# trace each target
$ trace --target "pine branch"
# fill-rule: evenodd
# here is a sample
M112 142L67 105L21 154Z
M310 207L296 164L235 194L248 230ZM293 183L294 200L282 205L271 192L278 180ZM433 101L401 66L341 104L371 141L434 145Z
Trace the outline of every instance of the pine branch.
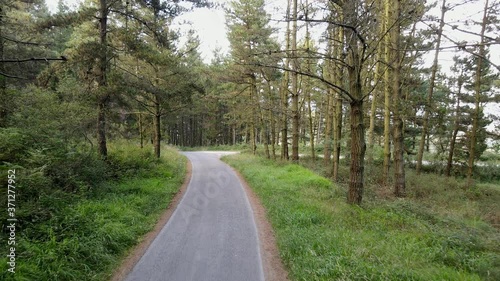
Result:
M10 59L0 60L0 63L18 63L32 61L67 61L67 58L64 56L59 57L61 58L36 58L18 59Z
M359 99L357 99L348 92L348 91L341 87L327 80L323 77L318 75L313 74L297 70L293 70L285 67L281 67L277 66L267 65L257 63L255 64L251 64L257 66L271 68L286 71L309 77L318 80L335 89L340 92L340 94L344 95L348 100L353 101L355 101Z
M28 80L28 78L21 77L8 74L0 72L0 75L5 77L10 78L17 79Z
M53 27L68 27L66 26L84 22L90 19L94 16L98 9L91 7L86 7L78 11L62 14L57 14L45 19L38 21L36 25L38 29L49 29Z
M468 45L464 44L463 44L452 39L448 36L443 33L442 36L449 40L451 42L456 45L456 47L472 55L482 59L486 61L491 65L498 69L500 72L500 65L498 65L494 64L491 60L486 57L472 51L464 47ZM430 28L435 31L436 31L434 27L427 23L423 22L425 24ZM474 45L478 46L482 45L480 44L486 45L485 43L479 43Z
M344 28L349 29L355 34L358 39L363 45L364 48L367 48L368 44L367 44L365 39L360 33L356 27L350 25L337 22L329 20L325 20L307 19L301 19L303 20L298 20L300 21L316 23L326 23L330 24Z
M474 35L479 37L482 35L475 32L470 31L459 28L458 25L454 25L447 23L445 23L445 25L449 26L453 29L451 30L456 30L467 34ZM493 41L497 41L498 39L488 36L484 35L483 37L489 40Z
M24 41L17 40L6 36L0 36L2 38L7 41L9 41L13 42L17 44L31 45L38 46L49 46L52 44L44 43L39 43Z

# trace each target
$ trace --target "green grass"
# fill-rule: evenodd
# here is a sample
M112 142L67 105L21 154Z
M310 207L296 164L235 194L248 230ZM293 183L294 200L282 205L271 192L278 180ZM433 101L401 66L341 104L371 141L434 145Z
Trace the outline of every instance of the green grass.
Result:
M442 188L432 185L434 179L409 177L408 185L429 183L428 191L421 193L419 199L411 193L407 199L397 199L379 195L382 191L368 190L362 207L345 204L345 185L336 186L326 179L298 165L275 162L243 154L224 157L225 161L240 171L263 202L276 234L280 254L292 280L496 280L500 280L500 232L479 216L480 210L475 213L470 210L481 209L480 204L498 197L499 193L490 187L484 187L491 195L479 191L477 197L465 191L453 196L454 190L449 189L453 182ZM464 208L470 212L454 212ZM434 202L440 202L441 206L432 206Z
M110 145L110 162L114 167L114 175L119 175L119 180L106 182L85 192L73 193L47 188L33 204L42 209L37 212L32 211L31 216L21 213L31 202L19 202L18 211L23 217L22 225L17 231L17 243L16 271L15 275L8 273L5 255L0 258L0 280L108 280L114 269L120 265L121 261L130 249L139 242L142 236L153 228L160 215L164 211L184 180L186 159L172 148L164 149L160 161L154 159L149 148L140 149L126 143ZM2 233L2 241L6 241L5 233Z

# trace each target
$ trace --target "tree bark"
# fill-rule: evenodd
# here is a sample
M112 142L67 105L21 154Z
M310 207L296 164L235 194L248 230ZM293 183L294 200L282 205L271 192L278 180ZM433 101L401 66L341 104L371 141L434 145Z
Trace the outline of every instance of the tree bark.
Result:
M257 109L259 113L260 124L262 135L262 139L264 146L265 154L267 159L270 159L269 142L269 130L268 125L267 127L268 122L266 122L264 115L264 111L260 105L258 100L260 99L258 97L256 101L256 103L258 107Z
M367 157L369 167L373 166L374 154L374 133L376 113L379 93L381 92L379 84L378 86L378 81L382 80L384 71L383 70L384 67L381 61L382 61L384 48L383 40L377 45L376 63L376 67L374 75L375 80L377 84L373 94L371 107L370 114L370 120L368 132L368 142ZM379 24L378 28L379 36L382 38L385 32L384 7L382 0L377 0L377 19Z
M402 60L400 56L401 52L400 43L400 23L399 19L400 15L400 0L393 0L392 7L393 10L391 24L392 22L393 29L391 32L391 47L394 58L394 68L392 86L393 110L393 122L394 160L394 194L398 197L405 197L405 182L404 155L403 122L401 115L401 81L400 77Z
M350 106L351 148L350 174L348 196L348 203L353 204L361 204L364 186L364 160L366 149L363 104L363 99L361 77L361 71L363 63L362 53L359 48L366 48L362 43L358 41L357 35L353 29L346 28L345 31L345 37L350 50L347 57L349 65L348 70L349 91L351 96ZM358 26L357 9L358 2L353 1L351 2L344 2L343 9L343 16L347 18L346 23L350 26Z
M156 158L160 158L161 152L161 114L160 110L161 110L159 97L156 95L154 95L154 113L153 118L154 135L153 142L154 150L154 154ZM184 130L184 136L188 135L187 134ZM185 140L183 145L186 145L186 140Z
M333 150L332 177L334 181L338 181L338 173L340 160L342 129L342 119L343 115L342 108L342 98L340 93L336 93L333 102L334 106L333 117ZM337 85L342 85L344 80L343 73L343 67L334 65L334 80ZM353 52L358 51L357 45L354 45L351 56L356 57L351 59L351 63L350 72L352 67L359 67L358 72L360 68L358 54ZM344 42L344 30L341 28L337 28L336 32L337 42ZM334 50L334 57L340 60L343 55L341 49L337 47ZM351 29L349 32L353 37L351 40L350 44L357 44L355 37ZM358 94L360 99L362 95L361 92L357 93L351 92L351 95ZM339 18L343 21L344 19L344 14L340 13ZM349 78L349 84L356 82L350 79ZM359 89L361 89L361 82L359 81ZM353 5L355 4L347 4L347 6ZM360 77L356 78L360 80ZM360 73L357 74L359 77Z
M331 152L332 138L331 136L333 120L333 97L335 93L330 87L327 94L326 111L325 117L326 121L325 127L324 148L324 155L323 153L324 159L324 166L329 165L331 156Z
M314 141L315 137L314 130L314 119L312 113L312 107L311 103L312 89L310 81L310 77L305 76L304 79L304 90L306 91L305 96L307 97L308 115L309 126L310 142L311 156L314 162L316 158L315 151L315 145ZM308 22L305 23L306 31L306 47L307 53L311 49L309 26ZM311 62L309 52L306 59L306 72L311 74ZM306 0L305 6L306 20L308 17L308 8L309 10L308 0Z
M250 101L252 105L252 111L250 123L250 131L251 129L250 136L251 140L252 152L255 156L256 153L257 147L256 137L257 138L256 134L256 130L255 121L256 113L254 104L258 102L256 99L257 90L256 87L256 78L253 74L251 78L250 95Z
M483 58L485 54L484 40L484 36L486 28L488 21L488 7L490 1L486 0L485 3L482 23L481 28L479 50L476 69L474 89L475 93L473 121L471 135L469 151L468 167L467 176L467 186L470 188L472 185L472 180L474 168L475 156L476 158L475 151L477 135L477 131L479 126L479 122L481 107L480 108L481 92L481 83Z
M269 114L271 129L271 142L272 156L273 160L276 160L275 141L276 143L276 123L275 116L273 110L275 108L275 104L272 92L271 82L267 80L267 88L268 96L270 107L269 111L268 109Z
M364 158L366 149L365 138L365 133L363 121L363 101L360 100L350 102L351 140L351 158L350 173L348 197L347 201L351 204L361 204L362 200L364 184ZM356 85L351 85L351 90L361 91L361 84Z
M390 43L391 45L390 38L388 29L389 27L389 21L391 17L390 0L385 0L385 34L386 34L384 39L385 43L384 54L385 61L388 66L385 72L384 79L384 147L383 176L383 181L386 186L389 181L389 173L391 157L391 146L390 137L391 133L390 122L391 115L390 113L391 109L390 80L392 76L392 67L393 61L391 56Z
M450 141L449 151L448 155L446 168L445 171L445 175L448 177L452 176L451 175L451 171L453 163L453 159L456 141L459 129L459 125L460 115L459 111L460 103L459 98L457 98L457 101L454 124L452 135ZM461 83L459 83L459 87L458 91L459 95L461 91Z
M342 99L340 94L336 93L334 100L333 125L333 149L332 177L334 181L338 181L338 172L340 163L341 145L343 113L342 110Z
M6 78L2 75L0 75L0 127L6 127L7 125L8 106L7 103L8 98L6 95L6 87L7 89ZM3 8L0 8L0 60L4 60L4 48L3 29L3 23L4 13ZM0 63L0 73L5 73L5 67L3 63Z
M97 122L97 134L98 152L101 158L106 159L108 154L107 148L106 129L106 117L107 105L109 97L109 94L105 88L107 84L106 78L107 70L107 27L108 13L107 0L100 0L100 11L99 24L101 52L98 57L98 69L97 82L99 87L98 91Z
M291 110L292 116L292 161L299 161L299 147L300 129L299 124L300 120L299 103L298 80L298 76L297 72L298 68L297 51L297 10L298 12L297 0L293 0L292 13L292 40L291 44L292 52L292 71L291 75L292 83L292 106Z
M139 124L139 128L140 142L140 148L143 148L144 146L143 128L142 117L142 113L139 113L139 121L138 119Z
M377 105L378 91L375 90L375 91L372 97L372 100L370 112L370 118L368 132L368 154L367 152L368 164L370 168L373 163L374 157L374 133L375 121ZM377 64L377 68L376 73L378 69L380 65L381 64Z
M282 119L281 138L281 160L289 160L288 141L288 97L289 71L285 71L283 79L281 89ZM290 0L287 0L287 9L286 13L287 23L286 40L286 44L287 56L285 60L285 67L289 70L290 62L290 31L290 8L291 10Z

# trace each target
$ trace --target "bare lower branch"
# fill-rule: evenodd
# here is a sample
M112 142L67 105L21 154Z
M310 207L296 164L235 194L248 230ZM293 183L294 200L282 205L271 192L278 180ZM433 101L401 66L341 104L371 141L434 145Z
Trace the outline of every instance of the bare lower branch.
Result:
M18 63L32 61L67 61L67 58L63 56L59 57L61 58L36 58L18 59L8 59L0 60L0 63Z
M16 40L16 39L5 36L0 36L2 38L5 40L13 42L17 44L31 45L40 46L51 46L51 44L45 43L39 43L24 41Z
M327 80L321 76L305 72L298 70L294 70L284 67L270 65L266 65L260 64L256 63L258 64L251 64L257 66L271 68L286 71L309 77L318 80L335 89L336 90L347 99L351 101L355 101L356 100L348 91L341 87Z
M0 75L8 78L19 79L28 80L28 78L21 77L8 74L0 72Z

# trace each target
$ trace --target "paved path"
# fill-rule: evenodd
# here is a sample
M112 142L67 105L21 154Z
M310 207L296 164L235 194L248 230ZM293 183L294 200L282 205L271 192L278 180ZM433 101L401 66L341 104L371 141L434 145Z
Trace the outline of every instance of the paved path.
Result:
M125 280L132 281L264 281L264 276L261 261L256 227L250 205L239 179L231 169L218 158L228 152L185 152L192 165L192 177L185 194L171 218L152 243L149 248Z

